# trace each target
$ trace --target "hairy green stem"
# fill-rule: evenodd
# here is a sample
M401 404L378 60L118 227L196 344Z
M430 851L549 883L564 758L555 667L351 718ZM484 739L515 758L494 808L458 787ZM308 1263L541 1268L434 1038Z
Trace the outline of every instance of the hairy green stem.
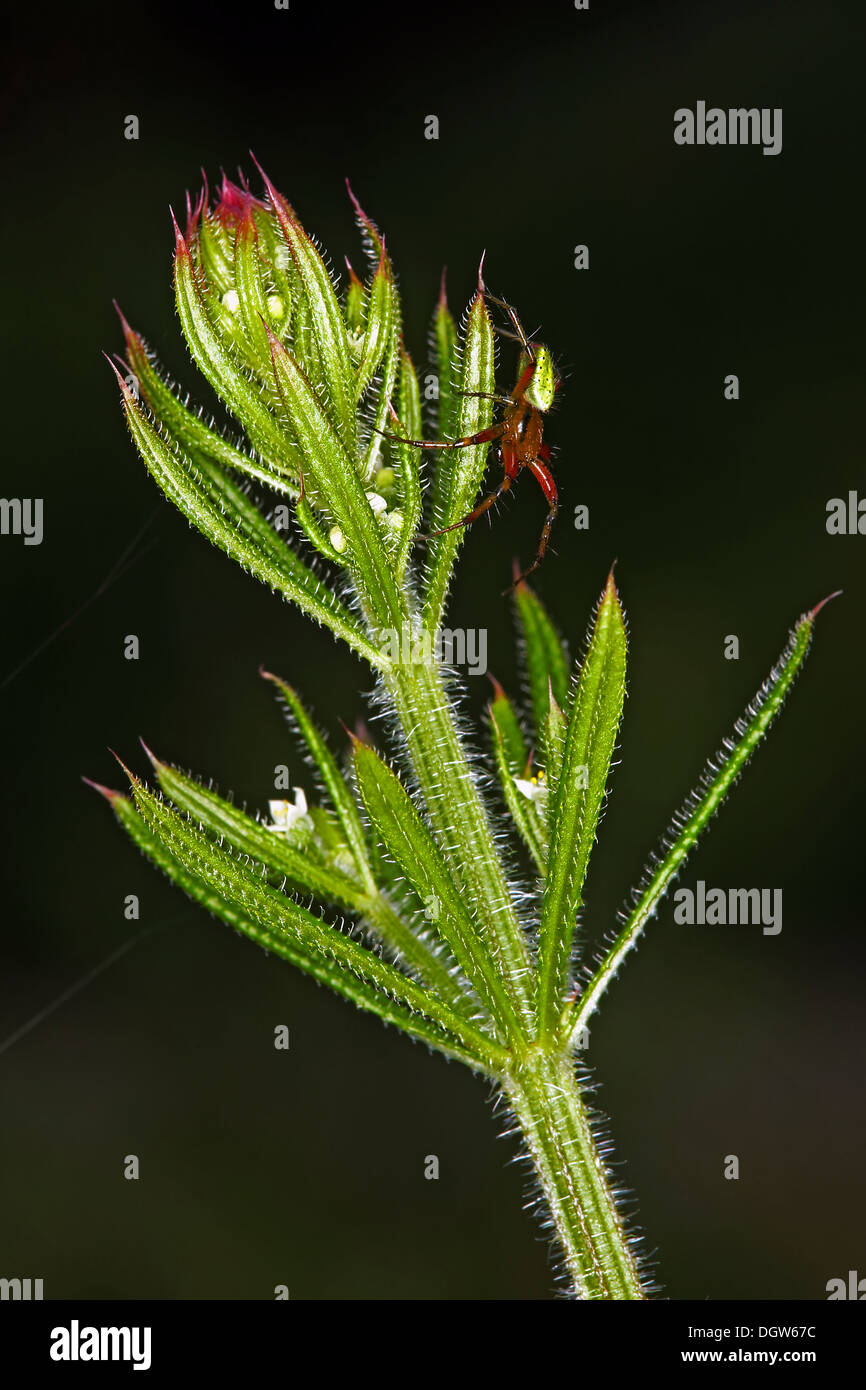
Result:
M490 943L513 1005L527 1030L531 1030L532 1018L530 961L527 945L514 908L492 836L491 829L460 740L439 669L434 663L396 663L382 676L405 734L412 762L433 828L454 871L466 888L468 905L483 904L484 918L479 924L479 931Z
M552 1057L542 1048L532 1048L503 1085L528 1147L554 1224L576 1297L583 1299L636 1300L644 1298L640 1280L592 1132L570 1061L564 1057Z

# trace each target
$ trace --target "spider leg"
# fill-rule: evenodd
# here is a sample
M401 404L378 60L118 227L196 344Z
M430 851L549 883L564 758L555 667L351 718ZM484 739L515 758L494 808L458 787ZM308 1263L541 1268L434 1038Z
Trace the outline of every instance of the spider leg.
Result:
M492 492L471 512L461 520L447 527L428 533L427 538L439 535L464 527L468 527L498 501L503 494L511 488L514 479L506 474L496 489Z
M520 465L511 449L505 448L503 452L504 475L498 487L490 493L463 519L449 526L430 533L425 538L443 534L470 525L493 506L505 492L509 490L520 471Z
M486 296L489 300L505 310L515 330L516 340L520 342L530 358L534 361L534 355L531 344L527 336L515 309L506 301L486 292ZM504 331L503 336L513 336Z
M487 399L502 405L507 405L512 403L510 397L504 396L489 392L455 389L454 394L460 396Z
M503 328L501 328L497 325L494 330L499 336L522 344L526 341L519 335Z
M446 450L474 446L492 441L500 437L505 431L505 423L499 423L472 435L466 436L456 440L433 442L407 439L387 432L383 430L375 430L386 439L423 449Z
M535 559L529 567L517 577L511 587L503 592L508 593L537 569L544 559L553 525L558 511L558 491L554 478L545 464L536 459L526 464L539 484L548 503L549 509L542 531Z

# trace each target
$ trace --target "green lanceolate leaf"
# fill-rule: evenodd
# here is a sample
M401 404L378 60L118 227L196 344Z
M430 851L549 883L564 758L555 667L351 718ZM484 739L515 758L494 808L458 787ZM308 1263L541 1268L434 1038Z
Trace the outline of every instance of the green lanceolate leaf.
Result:
M360 362L355 372L355 399L360 400L381 365L387 351L392 344L394 332L399 322L399 305L390 266L383 255L376 270L365 304L365 319Z
M353 453L357 437L355 373L347 330L334 287L322 257L285 200L265 177L265 184L282 232L291 254L298 277L298 297L306 300L328 400L333 412L333 419L344 446Z
M493 393L495 386L495 360L493 332L483 295L479 290L470 308L459 376L460 390L467 394L458 397L455 431L457 437L467 437L488 428L492 418L492 401L473 393ZM484 476L489 443L442 451L438 454L437 481L433 494L437 502L432 521L432 529L438 530L460 521L472 510ZM424 625L432 632L440 625L454 563L465 534L463 527L430 537L428 553L428 578L423 613Z
M346 909L365 921L375 937L386 945L416 976L459 1012L467 1012L461 990L444 963L406 926L373 881L361 882L359 878L313 857L311 844L295 847L285 835L263 825L208 788L149 754L162 790L179 807L236 850L251 857L276 874L290 881L292 888L310 893L324 903Z
M340 637L375 666L382 666L384 660L347 608L279 538L251 502L216 465L201 457L197 458L198 469L167 435L160 434L147 418L124 379L118 374L129 429L147 468L165 494L200 532L258 579L293 602Z
M434 316L432 334L438 382L438 403L435 422L436 438L445 439L457 432L457 406L458 398L455 392L453 378L458 337L456 324L448 308L445 291L445 272L443 271L440 295Z
M180 867L196 898L195 885L201 882L212 896L207 903L211 910L261 944L289 960L347 998L442 1051L492 1073L502 1068L503 1055L496 1043L466 1019L454 1012L431 991L412 981L393 966L285 896L193 827L134 778L132 784L136 806L146 826Z
M513 770L513 764L509 754L505 733L499 724L494 703L491 707L491 719L494 760L504 798L519 833L531 855L539 874L544 875L546 871L547 849L547 839L545 818L540 812L534 796L535 788L526 777Z
M336 435L315 393L296 360L273 335L269 333L274 375L296 438L304 457L304 476L312 479L316 496L322 499L346 540L345 561L360 584L379 625L384 629L399 626L402 604L390 561L363 486L353 464Z
M432 438L444 440L456 437L456 409L458 398L455 388L455 377L458 373L460 363L457 328L447 304L445 289L445 273L443 269L440 294L430 329L430 356L435 365L436 394L430 412ZM442 455L433 474L429 513L432 518L442 515L447 503L447 489L450 477L450 462ZM422 433L410 437L423 438Z
M538 936L537 1007L540 1036L547 1036L558 1027L564 1005L575 925L601 810L624 701L626 665L626 633L621 609L612 573L600 600L591 641L577 681L567 729L558 783L549 813L550 851Z
M231 262L229 242L218 216L204 209L197 235L192 238L194 245L190 245L190 250L197 250L201 271L207 283L211 285L220 298L234 287L234 274Z
M176 301L183 331L194 360L213 388L243 426L253 445L271 460L280 475L297 485L297 478L291 465L291 448L262 399L260 386L249 380L212 320L208 310L203 287L197 282L197 273L183 237L178 229L176 234L175 277Z
M494 961L484 947L476 924L467 910L460 893L434 840L400 781L371 748L357 741L354 745L355 766L360 792L372 823L388 850L428 909L433 928L447 944L464 973L474 987L486 1010L508 1036L515 1037L518 1031L516 1016L498 975Z
M121 317L126 339L128 363L139 385L141 395L154 417L164 425L187 453L194 451L225 468L229 468L263 483L274 490L297 497L299 470L295 461L292 465L292 479L283 475L271 461L258 462L256 458L237 448L183 403L163 378L149 355L142 339ZM287 442L284 457L289 457L292 452Z
M325 374L322 367L318 344L313 331L312 309L307 298L301 295L296 303L293 324L293 331L291 349L310 383L323 383ZM320 404L324 407L325 389L321 386Z
M235 287L239 305L239 315L249 347L251 358L261 379L267 380L270 359L268 340L264 324L268 322L274 331L279 327L279 318L268 305L266 292L262 276L262 265L258 250L258 230L250 209L240 219L236 230L234 264Z
M490 703L489 710L503 744L503 749L510 772L516 777L522 777L529 769L530 751L514 706L499 683L494 681L494 697Z
M590 982L566 1014L562 1032L574 1040L598 1006L602 996L649 920L653 917L667 891L777 717L810 649L816 616L823 604L801 616L776 664L716 756L707 762L696 787L673 819L659 850L652 858L638 890L630 896L632 903L614 940Z
M537 743L542 741L548 708L549 687L560 707L565 708L568 696L569 662L564 645L541 601L524 581L515 587L514 595L522 642L522 653L533 712Z
M256 209L253 213L259 235L258 252L269 287L281 302L282 313L279 317L274 313L270 298L267 302L269 311L266 317L272 329L283 342L290 341L294 309L299 297L299 279L278 226L268 212Z
M361 472L366 485L373 485L375 477L382 467L385 439L393 407L392 402L401 369L402 349L400 301L395 282L393 269L382 236L363 210L349 187L349 193L369 250L376 259L376 268L371 286L364 300L364 334L362 342L362 366L371 353L377 358L378 386L376 399L368 427L368 438Z

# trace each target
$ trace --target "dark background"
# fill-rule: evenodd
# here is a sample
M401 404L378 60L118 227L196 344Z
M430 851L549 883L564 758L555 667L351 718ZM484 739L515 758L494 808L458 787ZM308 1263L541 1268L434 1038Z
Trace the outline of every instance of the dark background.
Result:
M538 589L576 646L613 556L630 623L632 680L613 792L588 886L588 938L605 931L667 820L773 663L796 616L838 587L846 593L820 616L813 654L785 713L682 881L784 888L784 931L773 939L754 927L675 927L668 902L595 1020L590 1053L622 1167L669 1298L823 1298L827 1279L866 1269L862 876L864 538L826 535L826 500L866 486L862 466L862 10L837 4L570 4L350 8L293 0L286 14L258 0L222 14L213 6L40 7L17 21L4 60L3 495L45 497L44 544L3 537L4 922L0 1014L0 1276L44 1277L46 1297L271 1298L277 1282L309 1298L549 1297L554 1285L539 1230L521 1210L522 1177L478 1081L338 1001L192 907L130 848L80 774L122 785L106 744L144 771L137 739L263 808L277 762L302 767L257 665L292 678L336 741L361 713L370 676L327 637L248 580L161 501L130 445L102 351L121 348L112 295L176 374L206 400L186 357L172 303L169 204L254 151L338 264L360 252L343 178L386 232L403 291L408 341L420 366L443 262L455 311L468 301L483 247L488 283L542 330L569 376L549 430L564 505ZM449 615L453 624L489 628L490 669L515 688L511 611L500 595L514 553L529 559L544 509L528 479L494 521L470 535ZM672 112L697 103L784 108L784 149L676 147ZM84 608L147 519L134 564ZM589 273L571 268L575 243L590 245ZM273 1051L275 1024L291 1027L291 1051ZM141 896L141 922L123 920L127 893ZM722 399L726 373L740 376L740 401ZM141 660L123 660L125 634L140 636ZM140 1156L141 1181L123 1181L127 1153ZM423 1180L424 1155L439 1155L441 1180ZM740 661L722 659L726 634L740 635ZM480 713L490 686L471 680L470 703ZM588 533L570 524L577 503L590 506ZM422 138L426 114L440 116L439 142ZM140 141L123 139L126 114L140 116ZM740 1155L740 1181L721 1177L729 1153ZM36 1026L26 1025L86 979Z

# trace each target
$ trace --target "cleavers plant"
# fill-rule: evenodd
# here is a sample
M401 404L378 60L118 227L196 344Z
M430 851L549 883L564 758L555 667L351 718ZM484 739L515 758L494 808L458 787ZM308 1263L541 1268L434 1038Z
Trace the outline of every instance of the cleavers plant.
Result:
M622 713L626 682L626 631L612 573L600 596L583 659L574 665L538 597L522 582L513 590L528 688L526 719L498 684L489 707L489 764L500 784L495 797L456 709L457 677L435 655L452 573L466 531L453 526L473 510L485 472L490 441L440 452L428 483L421 470L422 413L418 379L402 340L400 297L384 239L353 198L371 265L363 282L351 269L343 295L291 206L264 175L264 199L225 178L213 202L206 187L176 234L174 277L178 315L192 358L246 437L240 445L186 403L125 319L126 359L117 370L128 427L154 481L197 529L253 575L348 645L373 671L393 761L357 737L345 762L333 754L293 686L267 672L318 775L318 805L296 787L294 804L271 802L272 822L246 814L203 783L151 754L157 789L130 774L131 796L98 786L134 843L182 889L216 916L356 1004L487 1078L498 1090L535 1168L540 1203L553 1233L564 1287L580 1299L641 1299L657 1287L626 1224L585 1095L588 1075L578 1056L582 1032L616 971L779 711L808 651L817 607L799 618L775 667L677 816L598 960L580 960L574 935ZM496 405L495 332L481 279L459 334L442 295L433 320L439 387L433 439L456 439L490 431ZM506 833L523 842L523 872L501 851ZM413 546L424 532L423 562L413 561Z

